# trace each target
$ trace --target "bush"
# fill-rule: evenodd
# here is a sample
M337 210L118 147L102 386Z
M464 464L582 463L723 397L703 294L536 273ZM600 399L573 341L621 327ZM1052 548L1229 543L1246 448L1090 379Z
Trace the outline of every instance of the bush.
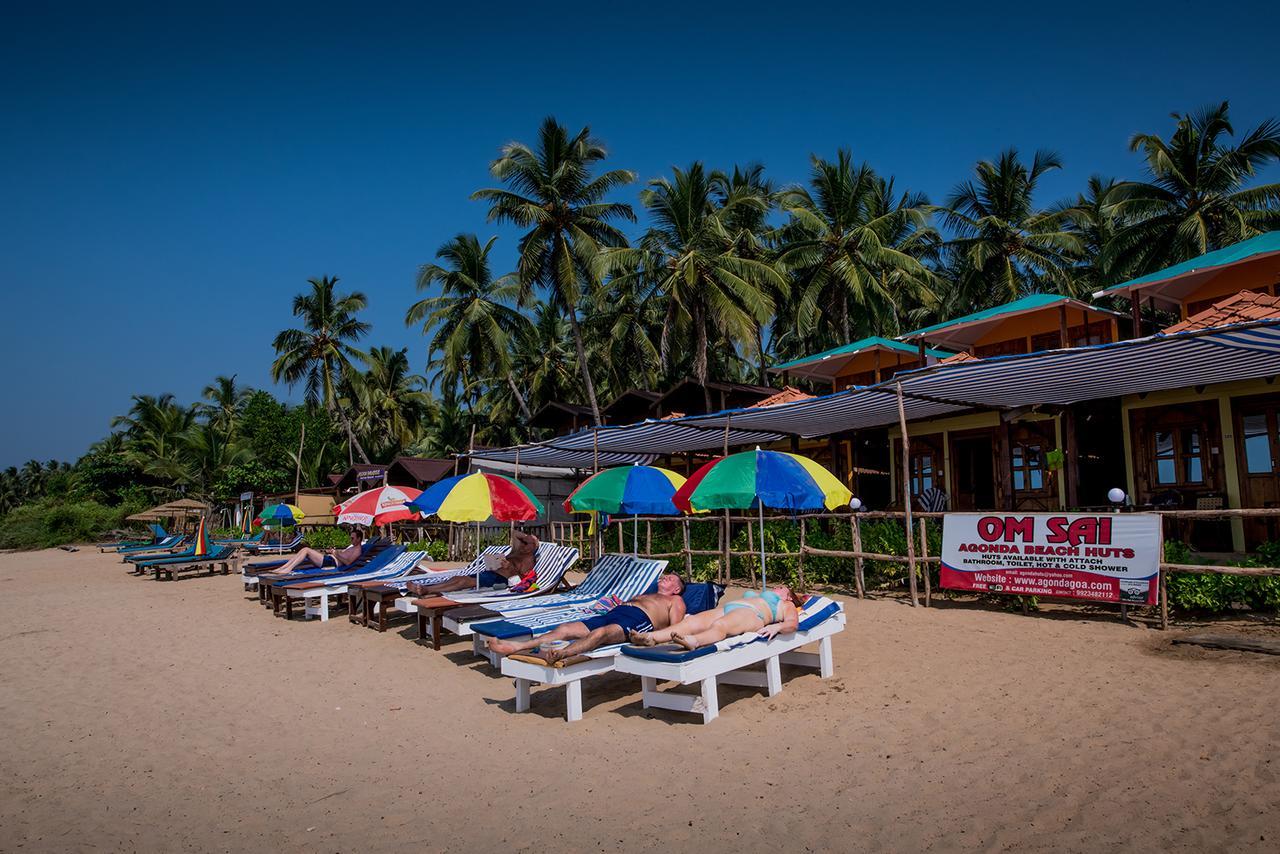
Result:
M123 526L123 517L134 510L127 506L109 507L92 500L69 501L55 498L47 498L20 506L0 518L0 549L31 549L48 548L70 543L80 543L98 541L109 531Z
M1237 608L1255 610L1280 608L1280 577L1274 576L1255 577L1214 573L1178 573L1167 573L1167 584L1170 603L1180 610L1210 614L1218 614ZM1268 542L1262 544L1253 555L1235 564L1240 566L1275 567L1280 563L1280 543ZM1197 560L1188 546L1180 541L1166 541L1164 552L1165 563L1195 564Z
M413 552L425 552L431 561L442 561L448 558L448 544L445 540L439 539L426 540L408 544L407 550Z
M324 526L311 529L304 533L304 540L307 546L314 549L343 548L347 547L350 543L348 530L334 526Z

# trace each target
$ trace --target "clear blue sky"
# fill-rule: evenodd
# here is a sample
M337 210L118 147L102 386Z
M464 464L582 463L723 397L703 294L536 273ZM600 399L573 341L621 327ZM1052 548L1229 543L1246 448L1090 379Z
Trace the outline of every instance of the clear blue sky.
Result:
M1126 142L1134 131L1170 131L1169 114L1229 97L1238 130L1279 112L1280 68L1273 48L1280 8L1162 4L1155 12L1112 4L890 5L873 9L815 3L649 4L635 6L462 3L443 11L423 3L388 12L378 4L249 6L24 4L10 8L0 32L0 283L6 314L0 345L9 413L0 423L0 467L35 457L74 459L128 406L130 394L172 392L189 402L216 373L268 388L272 335L291 323L289 301L308 277L330 274L369 294L372 342L409 347L415 369L426 361L421 335L402 326L417 266L459 230L501 235L499 261L510 263L515 235L489 225L470 192L491 183L486 166L507 139L532 139L540 118L551 113L575 128L587 123L612 151L612 163L650 178L697 158L717 167L760 160L780 183L804 180L811 151L831 156L839 145L936 200L1004 146L1056 148L1067 167L1045 184L1044 204L1077 191L1090 173L1137 176Z

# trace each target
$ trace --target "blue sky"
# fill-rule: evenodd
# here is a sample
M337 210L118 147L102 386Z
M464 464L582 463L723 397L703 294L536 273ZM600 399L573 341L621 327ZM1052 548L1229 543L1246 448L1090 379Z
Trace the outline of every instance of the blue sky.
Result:
M75 459L139 393L171 392L190 402L217 373L268 388L272 335L290 324L289 302L309 276L334 275L370 296L371 343L408 346L416 370L427 358L420 333L402 325L417 267L454 233L500 234L498 262L510 264L515 234L486 224L484 208L467 197L492 183L486 167L503 141L532 138L542 117L551 113L575 128L587 123L610 148L612 165L636 170L642 181L699 158L715 168L759 160L781 184L804 180L810 153L832 155L839 145L936 200L1004 146L1055 148L1067 167L1044 183L1043 204L1075 193L1092 172L1135 178L1140 169L1126 142L1135 131L1170 131L1169 113L1229 98L1238 131L1280 112L1273 44L1280 6L1258 3L1241 27L1242 6L1209 15L1202 4L1126 10L1114 4L929 5L860 9L850 4L648 4L628 6L461 4L452 8L252 4L13 7L0 31L0 284L7 310L0 347L11 414L0 422L0 467L33 458Z

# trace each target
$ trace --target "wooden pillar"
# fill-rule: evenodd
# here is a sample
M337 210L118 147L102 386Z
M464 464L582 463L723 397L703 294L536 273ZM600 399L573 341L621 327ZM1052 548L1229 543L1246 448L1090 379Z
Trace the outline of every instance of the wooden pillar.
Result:
M1062 303L1059 309L1060 343L1060 347L1064 349L1070 346L1068 330L1067 309L1066 304Z
M685 567L685 572L686 580L690 580L692 576L692 556L690 550L690 538L689 523L688 519L682 519L683 545Z
M1135 290L1130 292L1131 312L1133 326L1132 337L1137 338L1142 336L1141 309L1141 302L1139 292Z
M897 403L902 449L902 475L904 507L904 517L909 575L909 588L912 608L918 606L915 552L913 530L912 499L910 487L910 462L909 439L901 382L896 383Z
M860 529L860 520L856 511L850 517L851 533L851 549L856 553L862 553L862 541ZM854 557L855 574L855 583L857 598L862 599L865 595L864 564L862 556Z
M996 442L997 505L997 509L1006 510L1013 510L1014 499L1012 487L1010 426L1002 414L996 432Z
M1076 420L1074 411L1068 406L1059 416L1062 441L1063 463L1062 474L1065 486L1066 511L1079 506L1078 488L1079 482L1078 439L1076 433Z
M750 582L753 588L756 581L755 563L756 557L756 551L754 541L754 533L755 525L748 522L746 526L748 543L748 549L753 555L747 563L749 571ZM764 542L762 539L762 547Z
M925 607L930 607L931 603L931 579L929 562L922 560L921 565L923 569L924 587L924 601ZM920 553L922 557L927 557L929 553L927 527L927 518L921 518L919 521L919 528L921 543Z
M805 551L807 535L807 520L803 515L800 519L800 529L799 552L797 563L797 579L800 591L804 592L807 586L805 580L804 568L805 558Z

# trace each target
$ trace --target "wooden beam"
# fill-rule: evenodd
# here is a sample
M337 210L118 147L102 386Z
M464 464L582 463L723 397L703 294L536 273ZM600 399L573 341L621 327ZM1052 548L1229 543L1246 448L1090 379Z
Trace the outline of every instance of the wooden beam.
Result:
M899 423L901 433L902 455L902 475L904 515L908 565L909 569L909 588L912 607L918 607L915 551L913 530L909 436L900 381L896 383Z

